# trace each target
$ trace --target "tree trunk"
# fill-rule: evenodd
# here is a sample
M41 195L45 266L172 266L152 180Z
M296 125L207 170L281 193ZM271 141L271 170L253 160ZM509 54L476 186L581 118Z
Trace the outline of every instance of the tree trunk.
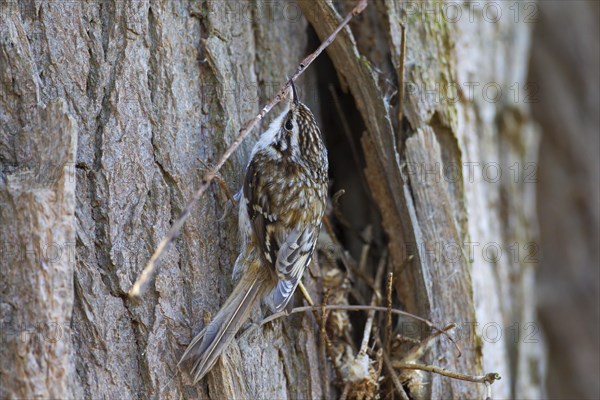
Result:
M600 51L597 38L600 34L600 2L575 2L567 8L561 2L542 2L535 31L530 70L530 81L539 88L539 101L532 105L533 114L543 129L540 151L537 207L539 216L542 257L537 277L539 313L548 349L548 396L554 398L600 398L600 315L600 155L600 128ZM557 32L556 26L573 27L561 33Z
M125 295L201 180L204 170L221 155L244 122L254 116L309 52L331 33L356 1L329 2L322 0L281 3L233 1L0 2L0 3L0 183L2 258L0 296L3 343L0 353L0 397L5 398L198 398L317 398L338 396L345 385L332 377L339 365L323 363L319 329L312 314L295 314L242 334L203 382L194 386L175 366L187 344L224 302L234 285L231 274L238 248L236 215L223 216L227 200L217 184L200 200L176 242L163 257L153 284L138 304ZM387 248L395 281L394 305L432 321L438 328L455 322L454 336L462 351L461 358L450 341L439 337L419 361L473 375L497 371L503 379L493 385L494 397L533 398L543 394L544 355L534 312L534 269L537 249L534 186L538 134L530 119L525 87L531 27L524 14L526 3L495 2L472 7L454 5L461 15L441 4L388 1L373 1L299 80L301 97L314 110L329 146L333 195L339 188L347 191L331 220L349 258L359 259L364 240L353 233L371 225L373 245L364 272L374 277L378 260ZM439 376L399 371L412 398L473 398L484 396L485 386ZM233 191L239 187L250 149L265 122L222 169L221 178ZM398 333L421 340L431 332L403 319L394 322ZM316 267L304 279L319 303L323 282ZM372 296L366 284L354 275L359 296ZM361 331L366 315L351 318L355 331ZM262 307L251 318L256 323L269 312ZM402 59L402 23L406 29L406 54ZM360 396L351 384L349 396Z

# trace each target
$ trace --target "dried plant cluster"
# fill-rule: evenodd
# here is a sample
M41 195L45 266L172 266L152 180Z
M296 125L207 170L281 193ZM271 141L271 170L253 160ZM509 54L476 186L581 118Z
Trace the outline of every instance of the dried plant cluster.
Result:
M501 377L495 373L490 373L483 376L472 376L418 363L436 340L452 340L451 332L455 325L451 324L441 329L417 316L406 313L400 316L394 314L399 304L393 277L401 271L394 271L386 250L376 251L385 247L374 244L369 226L359 235L363 245L359 260L354 259L338 238L332 226L332 213L341 218L341 224L346 219L330 206L331 213L325 219L325 227L319 239L318 256L319 272L314 274L317 281L318 297L323 300L319 311L314 311L315 321L320 336L321 352L321 362L329 364L321 369L330 372L335 376L332 384L341 394L340 399L383 399L398 396L402 399L426 399L429 395L427 388L430 373L439 373L451 379L459 379L486 384L488 397L491 397L491 384ZM405 336L402 331L403 321L424 325L417 332L430 332L422 337ZM456 352L447 356L460 358L460 350L456 344ZM362 311L357 317L351 318L350 311ZM328 387L330 380L326 373L323 385ZM342 193L334 195L335 204ZM368 271L377 271L374 277ZM312 305L310 296L305 300ZM345 305L348 309L336 309ZM409 257L401 269L409 262Z

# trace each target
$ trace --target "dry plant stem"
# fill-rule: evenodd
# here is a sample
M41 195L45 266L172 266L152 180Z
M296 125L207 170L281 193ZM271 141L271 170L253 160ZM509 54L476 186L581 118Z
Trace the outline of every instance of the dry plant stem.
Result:
M361 271L365 271L366 266L367 262L367 258L370 250L370 246L371 246L370 242L367 242L367 243L363 245L359 261L359 270Z
M337 35L349 22L353 17L359 14L367 7L368 0L360 0L354 8L327 39L317 48L317 50L305 58L300 64L296 72L289 81L283 84L278 92L261 110L254 118L246 122L241 128L237 136L220 158L214 167L203 177L200 187L193 195L191 200L187 203L179 217L173 224L164 238L160 242L140 276L129 291L129 298L137 298L142 295L155 271L160 257L165 250L171 243L179 233L185 221L190 215L193 205L202 197L225 163L231 156L258 122L262 120L267 113L284 98L292 80L296 80L306 69L323 51L330 44L331 44Z
M392 323L392 292L393 276L393 272L388 273L386 296L387 304L388 309L386 321L386 329L385 334L386 342L385 349L387 352L391 352Z
M456 324L452 323L438 331L436 331L418 343L401 358L401 362L411 362L420 358L421 358L427 349L429 343L435 338L443 333L455 328ZM461 354L461 350L455 342L456 347L459 352L458 356L459 358Z
M335 358L336 354L334 351L333 346L327 334L325 335L326 345L326 350L329 357L334 367L334 371L336 375L336 379L340 382L343 382L343 378L340 367L336 362Z
M321 366L324 368L324 377L323 386L325 393L325 398L329 398L329 389L327 371L326 356L326 352L331 346L327 333L325 329L325 325L327 316L324 309L321 314L321 319L316 311L313 312L315 319L321 325L320 334L320 351L319 353ZM314 303L310 295L304 286L301 281L299 284L299 288L308 304L314 307ZM325 294L323 298L323 303L326 304L327 302L327 295Z
M225 194L227 200L231 202L231 204L236 205L236 202L232 193L230 189L223 179L219 174L215 178L221 189Z
M386 265L387 255L385 250L379 262L378 268L376 273L375 284L375 289L371 301L371 306L376 306L380 297L379 290L380 292L380 284L384 269ZM368 317L364 329L363 337L360 349L358 355L364 355L367 349L374 318L375 314L375 310L369 310Z
M322 309L321 317L316 310L312 312L316 322L320 327L320 340L321 344L320 359L321 365L326 369L326 357L324 351L328 354L334 364L334 371L335 369L337 379L342 379L341 374L337 365L335 365L335 355L333 352L333 347L325 329L325 326L327 315L323 306ZM315 307L312 299L305 287L304 287L300 281L299 287L305 299L310 306ZM324 381L324 390L329 391L328 381ZM328 297L326 292L323 297L324 306L326 304Z
M358 236L354 229L346 218L341 211L340 207L339 202L340 197L345 194L345 190L340 188L332 197L331 203L332 205L332 210L334 215L342 226Z
M410 400L402 385L400 381L398 376L394 370L392 363L387 353L383 350L383 362L386 369L389 375L396 390L400 396L401 400Z
M422 341L418 339L411 338L400 334L397 334L396 337L403 342L412 343L410 344L417 345L421 345Z
M376 376L381 377L381 375L383 367L383 351L380 347L375 355L376 365L375 372L376 370Z
M339 199L345 194L345 190L343 189L339 189L332 197L332 204L334 209L340 208L339 207Z
M275 313L261 321L259 325L261 326L272 321L291 314L312 311L317 311L322 310L320 306L316 305L314 306L308 306L296 307L289 311L283 311ZM330 310L362 311L368 311L372 310L382 312L388 312L388 308L381 306L353 305L327 305L325 309ZM429 320L407 312L392 308L392 314L400 315L414 319L424 323L429 327L437 331L441 334L448 336L442 329L438 328Z
M303 295L305 299L310 306L314 306L314 303L310 295L305 287L301 281L300 281L298 285L298 287Z
M323 305L321 309L320 339L320 346L319 352L321 365L323 369L323 383L324 397L329 399L329 376L328 372L326 355L327 343L329 340L326 330L326 325L328 314L325 308L328 300L328 293L324 293L323 300Z
M457 347L455 340L444 330L453 328L453 323L443 329L437 328L431 321L413 314L397 309L390 310L393 314L405 316L419 321L426 324L430 328L445 336ZM277 319L291 314L310 311L314 313L322 308L318 306L305 306L303 307L298 307L294 308L289 312L285 310L274 314L262 320L257 326L262 326ZM324 309L331 310L362 311L368 311L372 310L382 312L389 312L388 307L376 306L354 305L326 305Z
M231 192L230 188L220 174L216 173L214 177L222 192L226 198L231 204L235 205L236 203L234 196ZM199 168L200 172L210 171L211 169L209 165L205 161L198 158L197 161L203 166Z
M386 291L386 298L388 310L386 317L385 342L385 351L391 353L392 327L392 311L391 313L392 305L392 292L393 276L393 272L389 272L388 275ZM389 389L389 398L393 400L394 398L394 392L392 386ZM383 353L383 349L379 349ZM395 385L395 381L391 383Z
M368 344L370 337L370 333L372 329L372 325L375 312L372 309L368 314L368 318L365 325L361 345L359 352L357 356L361 356L365 354L367 350Z
M342 392L340 396L339 400L346 400L348 396L350 388L350 384L348 383L346 383Z
M474 376L451 371L436 366L430 365L408 363L404 363L396 361L392 361L392 367L400 369L407 369L420 370L428 372L435 373L455 379L479 383L489 384L490 385L496 381L502 379L498 373L490 373L480 376Z
M321 317L320 332L323 339L327 336L326 329L326 322L328 315L328 313L326 307L328 299L328 294L324 296L324 300L322 305L321 306Z
M348 221L343 214L340 208L339 200L345 193L345 189L341 189L333 194L331 202L332 206L332 210L335 216L338 220L344 227L353 231L353 229Z

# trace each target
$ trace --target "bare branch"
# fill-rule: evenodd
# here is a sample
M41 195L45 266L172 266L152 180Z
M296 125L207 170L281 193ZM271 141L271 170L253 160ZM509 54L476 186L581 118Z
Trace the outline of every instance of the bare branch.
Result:
M282 317L297 313L312 311L318 311L322 309L321 306L316 305L314 306L310 306L296 307L289 311L282 311L274 314L262 320L259 325L260 326L264 325L272 321ZM368 311L372 310L380 312L388 312L388 307L379 306L357 305L327 305L324 309L329 310L364 311ZM441 329L436 327L431 321L413 314L393 308L391 311L393 314L405 316L422 322L432 329L435 330L449 338L453 343L454 341L446 332Z
M404 363L396 361L392 361L392 367L400 369L407 369L420 370L435 373L455 379L479 383L490 384L490 385L496 381L502 379L498 373L490 373L480 376L469 375L447 370L446 369L431 365Z

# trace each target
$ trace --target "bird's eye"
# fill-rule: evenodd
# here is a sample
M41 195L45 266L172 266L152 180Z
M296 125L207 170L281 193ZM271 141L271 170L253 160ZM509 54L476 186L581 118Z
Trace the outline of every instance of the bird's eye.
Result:
M289 131L291 131L293 129L293 125L292 121L288 119L285 124L285 129Z

